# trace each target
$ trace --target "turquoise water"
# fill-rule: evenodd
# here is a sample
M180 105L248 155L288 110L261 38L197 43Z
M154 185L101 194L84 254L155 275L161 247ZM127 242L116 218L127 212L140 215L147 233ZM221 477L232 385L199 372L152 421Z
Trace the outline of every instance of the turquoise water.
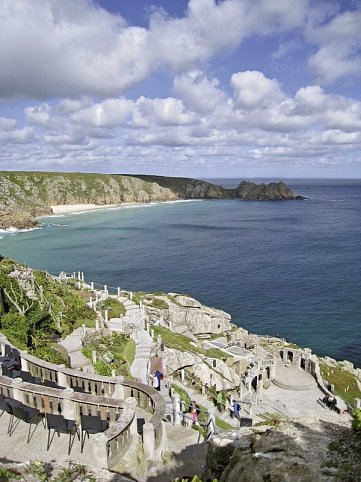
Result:
M359 216L361 205L361 181L288 181L289 185L298 193L311 198L305 201L265 202L232 200L214 201L197 201L141 206L59 217L43 218L44 229L4 236L0 241L0 253L56 274L60 271L84 271L87 280L132 290L157 291L188 293L203 302L229 312L235 323L255 333L279 335L302 346L311 348L320 355L326 354L339 359L347 358L361 367L361 349L360 252L361 230ZM222 184L235 185L233 180Z

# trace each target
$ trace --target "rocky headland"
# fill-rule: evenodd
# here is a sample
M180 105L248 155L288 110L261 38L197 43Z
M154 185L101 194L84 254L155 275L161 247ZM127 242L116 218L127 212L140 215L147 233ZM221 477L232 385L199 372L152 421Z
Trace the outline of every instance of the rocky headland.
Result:
M52 214L51 206L85 204L106 205L128 203L145 203L157 201L170 201L182 199L227 199L232 198L244 200L287 200L302 199L302 196L295 196L292 190L282 181L268 184L258 184L242 181L236 189L229 189L207 182L194 179L139 175L132 176L124 175L91 174L75 173L17 172L3 171L0 175L0 228L6 229L10 227L25 228L36 226L37 222L35 218L42 215Z

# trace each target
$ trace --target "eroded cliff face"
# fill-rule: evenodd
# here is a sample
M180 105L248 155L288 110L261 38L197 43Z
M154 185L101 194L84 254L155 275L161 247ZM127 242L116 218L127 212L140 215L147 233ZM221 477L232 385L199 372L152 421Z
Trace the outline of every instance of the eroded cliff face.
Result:
M207 468L205 480L217 479L221 482L262 482L266 481L289 482L305 482L346 480L361 481L361 438L351 431L349 417L345 415L336 415L326 414L321 417L304 419L286 420L276 427L270 427L264 426L242 429L215 436L208 445L206 464Z
M151 322L156 322L160 319L160 325L170 329L177 333L189 334L189 336L210 335L230 333L232 328L231 321L231 316L225 312L202 304L193 298L175 293L169 293L170 297L164 296L155 296L165 303L164 308L160 309L145 301L144 305L145 311Z
M31 227L32 220L25 216L21 224L22 215L26 213L35 216L51 214L50 206L64 204L94 204L98 205L127 203L131 202L144 203L155 201L167 201L179 199L221 199L232 198L266 200L276 200L295 199L293 192L283 182L259 185L244 181L235 189L229 189L203 181L193 179L138 175L134 176L97 174L69 173L13 172L0 172L0 226Z
M241 199L252 200L292 200L296 198L293 192L285 183L281 181L276 183L275 182L268 184L261 183L260 185L246 181L242 181L236 190L236 197Z

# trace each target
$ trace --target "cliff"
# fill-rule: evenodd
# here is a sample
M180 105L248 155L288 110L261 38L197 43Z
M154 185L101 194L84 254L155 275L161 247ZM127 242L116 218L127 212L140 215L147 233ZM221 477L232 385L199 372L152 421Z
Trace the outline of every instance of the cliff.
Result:
M269 426L262 426L230 432L213 437L208 447L206 465L207 469L205 480L212 480L217 479L221 482L250 482L273 481L282 482L290 481L294 482L337 481L361 481L361 437L351 431L349 421L334 415L325 414L321 417L286 420L273 427Z
M30 227L35 223L28 215L37 216L52 213L50 206L64 204L119 204L128 202L145 203L155 201L166 201L180 199L221 199L230 198L268 200L287 200L296 199L293 192L282 182L259 185L244 181L235 189L229 189L203 181L193 179L138 175L133 176L121 175L77 173L27 172L8 172L2 171L0 175L0 227L5 228L12 226L21 228Z

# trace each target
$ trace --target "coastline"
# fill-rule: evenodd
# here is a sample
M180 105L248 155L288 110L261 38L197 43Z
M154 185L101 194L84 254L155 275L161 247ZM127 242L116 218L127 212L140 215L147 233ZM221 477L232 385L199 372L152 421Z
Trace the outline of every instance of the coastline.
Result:
M78 212L92 211L99 210L116 208L121 206L121 204L98 205L96 204L65 204L63 205L52 205L50 206L52 210L54 215L61 214L68 214Z
M139 202L126 202L118 204L106 204L102 205L92 204L76 204L54 205L50 206L53 211L53 214L47 215L37 216L37 218L48 217L53 216L86 212L90 211L94 211L114 209L132 207L138 207L155 205L162 204L170 204L179 203L194 202L203 201L206 199L176 199L178 200L161 201Z

